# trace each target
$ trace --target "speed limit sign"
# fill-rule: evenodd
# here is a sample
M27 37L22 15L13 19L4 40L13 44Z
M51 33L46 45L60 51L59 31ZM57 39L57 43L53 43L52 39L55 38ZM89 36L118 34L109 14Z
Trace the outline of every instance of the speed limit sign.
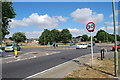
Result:
M86 26L86 28L89 32L93 32L96 26L95 25L93 22L89 22Z
M91 66L93 66L93 44L92 39L93 41L92 37L92 33L94 30L96 26L95 25L93 22L89 22L86 26L86 28L90 33L91 31L91 55L92 53L91 62Z

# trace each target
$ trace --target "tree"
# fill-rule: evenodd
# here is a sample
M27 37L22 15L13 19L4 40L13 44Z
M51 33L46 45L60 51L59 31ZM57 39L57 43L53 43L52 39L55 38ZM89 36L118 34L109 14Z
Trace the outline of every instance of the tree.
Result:
M51 30L51 32L52 42L56 41L57 42L61 40L60 37L60 31L56 29L55 29Z
M67 42L72 39L72 36L68 29L64 29L60 32L59 30L55 29L51 30L51 31L47 29L46 28L39 38L39 42L41 45L45 45L48 44L49 41L51 45L55 40L57 42L62 41L63 42Z
M25 33L21 32L17 32L13 34L11 38L13 40L18 44L20 42L25 42L26 38Z
M108 34L108 41L110 42L114 42L114 35L112 34Z
M95 41L96 41L96 38L94 37L92 37L92 40ZM89 38L88 36L88 41L91 41L91 35Z
M120 36L118 34L117 37L117 41L120 41Z
M88 37L89 39L88 35L82 35L82 41L88 41Z
M41 45L45 45L48 44L49 41L51 45L52 41L52 36L51 32L47 29L46 28L39 38L39 42Z
M108 42L114 42L114 34L110 34L106 32L103 30L99 30L96 35L97 40L104 42L106 42L108 40ZM120 40L119 36L117 34L118 39L116 40ZM107 39L107 38L108 38L109 39Z
M15 11L12 6L12 2L2 2L2 40L5 36L6 35L10 34L9 33L8 29L9 27L9 22L11 22L11 19L15 17L16 14Z
M99 30L96 35L97 40L104 42L106 41L106 34L109 34L107 33L103 30Z
M67 43L65 42L69 42L70 39L71 41L72 37L72 36L69 30L67 29L63 29L61 32L61 36L60 37L62 42Z

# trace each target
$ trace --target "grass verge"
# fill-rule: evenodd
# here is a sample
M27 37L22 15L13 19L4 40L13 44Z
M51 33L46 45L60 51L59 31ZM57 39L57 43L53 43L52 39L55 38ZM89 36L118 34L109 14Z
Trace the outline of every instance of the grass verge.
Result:
M84 64L83 64L77 69L70 73L66 76L65 77L65 78L70 79L86 78L114 78L114 58L106 58L103 60L99 60L101 59L98 58L94 59L94 65L92 69L90 66L89 66L91 62L89 61L88 63ZM119 66L120 64L120 57L119 59ZM119 73L120 75L120 71L119 69ZM119 68L120 70L120 65Z

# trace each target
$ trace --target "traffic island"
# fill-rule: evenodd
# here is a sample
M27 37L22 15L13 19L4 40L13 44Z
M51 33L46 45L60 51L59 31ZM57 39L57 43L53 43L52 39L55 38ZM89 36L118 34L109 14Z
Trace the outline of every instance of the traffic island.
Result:
M94 65L93 65L93 68L90 65L91 64L90 60L86 64L82 64L79 68L70 73L67 76L65 76L65 78L70 79L70 78L73 78L73 79L79 79L79 78L114 78L115 79L115 76L114 76L114 58L111 57L111 58L104 58L102 61L100 58L97 57L97 58L94 58ZM120 74L120 70L119 70L119 74ZM119 61L120 61L120 58L119 58ZM119 62L119 65L120 65L120 62ZM119 69L120 69L120 66L119 66ZM117 79L117 78L116 79Z

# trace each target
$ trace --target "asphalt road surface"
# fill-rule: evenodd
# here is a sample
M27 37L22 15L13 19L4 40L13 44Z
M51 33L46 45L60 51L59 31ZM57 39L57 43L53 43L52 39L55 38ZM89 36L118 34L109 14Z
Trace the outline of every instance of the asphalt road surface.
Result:
M56 51L60 51L60 54L56 54L45 56L43 56L27 60L24 60L16 62L7 63L3 63L2 68L3 73L2 77L5 78L25 78L32 75L45 70L53 67L63 63L65 62L81 56L83 55L90 54L90 48L86 49L71 49L65 50L59 49L57 50L56 48ZM41 47L42 48L38 47L33 47L35 48L23 48L22 51L25 51L23 53L31 51L35 51L48 50L52 50L54 48L49 49ZM100 52L101 47L94 47L94 53L96 53Z

